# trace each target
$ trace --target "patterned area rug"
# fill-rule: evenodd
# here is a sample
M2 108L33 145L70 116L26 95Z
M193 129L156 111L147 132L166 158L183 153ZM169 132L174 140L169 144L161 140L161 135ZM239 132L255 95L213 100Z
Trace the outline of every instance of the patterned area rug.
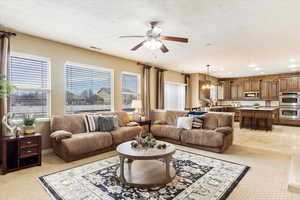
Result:
M39 177L40 182L53 198L59 200L73 200L77 199L84 200L163 200L169 200L173 199L180 200L225 200L228 196L247 172L250 168L247 166L184 151L177 150L173 157L172 162L177 175L173 181L165 186L148 189L140 189L122 185L115 174L119 167L119 159L117 155L106 159L100 160L80 166Z

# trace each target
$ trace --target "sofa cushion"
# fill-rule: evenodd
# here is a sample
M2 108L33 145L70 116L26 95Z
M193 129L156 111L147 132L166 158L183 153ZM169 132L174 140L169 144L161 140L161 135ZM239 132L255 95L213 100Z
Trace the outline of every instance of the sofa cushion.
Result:
M218 120L216 116L214 115L210 115L212 114L208 113L203 116L204 121L203 128L206 129L213 130L217 128L218 126Z
M169 125L171 125L176 126L177 120L176 121L177 117L182 116L186 116L187 112L188 111L166 111L166 120Z
M74 134L71 138L62 140L62 144L66 149L70 155L80 155L98 150L109 147L113 144L111 134L108 132L94 132L90 133L84 133Z
M119 144L124 142L127 141L134 139L138 134L139 133L143 130L143 128L139 126L135 126L133 127L119 127L118 129L111 132L112 137L115 144Z
M181 133L181 139L182 143L191 144L209 147L221 147L223 144L224 136L226 136L222 133L211 130L199 129L194 129L190 130L183 130Z
M180 132L183 130L181 129L176 128L176 126L168 125L152 125L151 127L151 131L154 136L162 137L171 139L179 141L180 139Z
M51 120L51 128L52 132L54 132L58 130L63 130L68 131L74 134L75 133L85 133L86 131L86 129L84 119L84 115L78 114L74 114L70 115L58 116L53 116Z

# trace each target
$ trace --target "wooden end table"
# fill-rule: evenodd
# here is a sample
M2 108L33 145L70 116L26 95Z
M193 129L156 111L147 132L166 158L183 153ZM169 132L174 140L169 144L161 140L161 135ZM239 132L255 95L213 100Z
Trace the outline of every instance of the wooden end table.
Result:
M176 150L175 146L169 143L158 141L158 144L163 143L167 144L167 148L165 149L150 148L146 149L142 148L131 148L131 142L133 141L129 141L118 145L117 149L120 159L120 167L118 173L119 178L122 183L130 186L137 187L145 188L161 186L166 184L170 182L174 179L176 175L176 171L172 165L170 164L172 157ZM157 159L163 159L164 162L159 160Z
M37 133L30 135L20 135L19 137L11 136L1 136L2 150L2 173L5 174L14 171L35 166L41 166L41 138L42 134Z
M135 120L133 121L137 123L141 126L148 126L148 132L151 133L151 120Z

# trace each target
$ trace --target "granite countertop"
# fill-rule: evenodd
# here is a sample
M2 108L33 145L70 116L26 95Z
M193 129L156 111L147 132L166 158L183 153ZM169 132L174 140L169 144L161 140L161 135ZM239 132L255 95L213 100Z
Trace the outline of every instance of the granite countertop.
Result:
M265 111L273 111L277 109L279 109L279 107L261 107L257 108L251 107L240 107L236 109L243 110L250 110Z

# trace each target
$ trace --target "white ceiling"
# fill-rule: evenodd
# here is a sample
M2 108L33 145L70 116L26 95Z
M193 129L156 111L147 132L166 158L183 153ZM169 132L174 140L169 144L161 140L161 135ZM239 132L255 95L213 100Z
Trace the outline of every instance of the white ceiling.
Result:
M85 48L95 46L100 47L102 52L109 54L158 65L181 72L205 72L205 64L211 64L211 74L220 77L231 77L268 74L296 71L300 70L300 0L294 0L151 0L36 0L0 0L0 24L13 29L17 31ZM148 30L147 23L152 20L161 20L160 26L163 30L162 34L189 38L188 44L165 41L166 46L171 50L165 55L158 50L152 51L143 47L136 51L129 50L142 40L138 39L119 39L119 35L143 34ZM248 66L255 63L255 67Z

